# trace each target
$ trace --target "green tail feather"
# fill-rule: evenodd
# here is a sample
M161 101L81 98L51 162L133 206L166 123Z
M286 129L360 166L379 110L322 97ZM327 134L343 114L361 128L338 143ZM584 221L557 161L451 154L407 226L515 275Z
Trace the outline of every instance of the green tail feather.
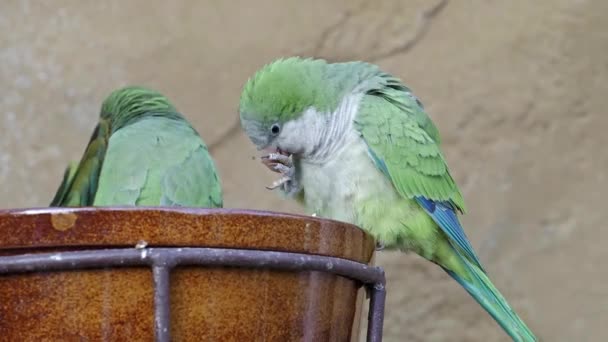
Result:
M52 207L56 207L61 206L61 203L68 190L79 165L77 162L70 162L64 173L63 179L56 193L49 206Z
M513 310L508 304L506 300L494 286L490 280L483 271L473 264L457 253L460 257L467 273L467 279L451 271L444 268L444 270L462 286L497 322L514 341L528 342L529 341L539 341L532 332Z

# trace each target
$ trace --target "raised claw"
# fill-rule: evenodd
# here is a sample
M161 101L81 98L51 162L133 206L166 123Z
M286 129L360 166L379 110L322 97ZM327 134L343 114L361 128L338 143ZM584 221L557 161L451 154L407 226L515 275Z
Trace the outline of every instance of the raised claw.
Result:
M288 192L294 187L295 169L293 159L288 155L279 152L279 153L274 152L261 157L262 163L273 172L281 173L282 177L274 182L270 186L266 186L267 189L272 190L282 187L284 191Z
M271 153L269 154L261 157L262 162L266 165L278 163L291 167L293 166L293 162L290 156L285 155L278 153Z
M274 161L285 165L290 167L294 165L290 156L279 153L270 153L268 156L269 159Z
M271 166L273 167L273 171L281 173L288 176L292 169L289 167L283 164L278 164L278 163Z
M287 182L291 180L291 178L287 176L284 176L279 179L273 182L270 186L266 186L267 189L269 190L273 190L279 187Z
M283 168L279 167L277 168L278 165L284 166L288 168L293 167L293 163L291 159L287 156L277 153L271 153L271 154L261 157L261 162L268 168L272 171L280 173Z

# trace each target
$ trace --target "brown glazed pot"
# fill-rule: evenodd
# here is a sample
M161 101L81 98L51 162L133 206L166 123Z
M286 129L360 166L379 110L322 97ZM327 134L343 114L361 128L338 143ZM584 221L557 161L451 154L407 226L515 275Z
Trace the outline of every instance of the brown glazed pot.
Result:
M0 210L0 256L47 252L131 248L141 241L145 241L148 247L211 247L285 251L337 257L369 264L374 250L374 241L356 227L334 221L308 217L256 211L148 208L92 208L62 209ZM170 281L171 335L173 341L346 341L358 338L359 320L355 318L361 305L360 283L331 273L307 271L294 272L243 268L185 266L172 269ZM10 274L0 276L0 341L154 341L154 286L151 267L142 266Z

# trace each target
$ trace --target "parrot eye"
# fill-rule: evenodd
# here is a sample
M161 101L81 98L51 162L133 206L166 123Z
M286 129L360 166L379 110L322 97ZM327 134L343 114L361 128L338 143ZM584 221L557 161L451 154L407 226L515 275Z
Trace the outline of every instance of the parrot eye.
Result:
M280 132L280 126L277 124L273 124L270 129L272 134L274 135L278 135Z

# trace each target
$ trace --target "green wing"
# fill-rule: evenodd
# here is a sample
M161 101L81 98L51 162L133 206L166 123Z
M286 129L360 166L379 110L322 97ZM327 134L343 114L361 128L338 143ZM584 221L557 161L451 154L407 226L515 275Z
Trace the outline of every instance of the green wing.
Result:
M140 120L117 131L111 136L108 150L101 173L94 205L99 206L122 205L153 206L161 205L166 206L222 207L222 191L215 167L204 143L200 137L188 123L182 120L151 116Z
M55 207L60 206L61 201L65 196L70 186L73 181L75 175L79 164L75 162L70 162L67 168L66 167L62 181L58 189L57 190L55 195L50 204L50 207Z
M213 161L209 155L207 149L204 145L198 144L182 162L169 168L162 178L161 183L162 194L161 199L161 205L166 206L186 206L213 207L221 208L223 205L222 192L219 179Z
M89 143L79 164L71 163L66 170L63 180L58 189L50 205L53 207L91 206L93 203L104 158L107 148L110 131L108 122L102 119L96 127L90 139Z
M411 97L402 91L388 88L380 94L376 93L366 94L362 100L355 123L358 130L370 149L370 154L378 166L392 182L399 193L406 198L413 198L421 196L434 201L450 202L461 211L465 210L464 200L447 167L438 143L421 123L432 129L432 133L437 134L434 125L430 126L425 119L426 115L414 97Z
M465 211L464 200L449 171L439 147L437 130L423 110L418 100L405 87L399 89L397 84L394 88L371 91L362 99L355 124L368 146L370 156L378 168L391 180L393 185L401 196L415 200L444 232L455 249L460 252L481 269L483 268L462 227L456 214L456 210Z

